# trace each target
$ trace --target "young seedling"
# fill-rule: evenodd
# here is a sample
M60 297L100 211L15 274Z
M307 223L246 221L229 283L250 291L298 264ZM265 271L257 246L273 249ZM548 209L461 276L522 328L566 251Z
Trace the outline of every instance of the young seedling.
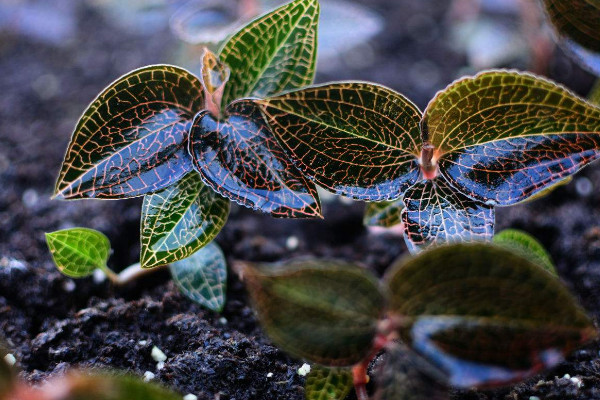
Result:
M438 246L412 258L405 258L394 264L382 283L360 266L342 262L315 260L298 261L275 265L256 265L245 263L238 265L263 328L274 344L294 356L327 366L352 368L358 400L367 400L366 367L383 348L387 351L380 376L376 399L380 400L438 398L438 387L487 388L517 382L558 364L574 349L597 336L593 323L558 279L538 264L504 247L481 243ZM314 389L343 393L347 372L318 370L317 378L321 383L315 386L315 379L308 379L310 398L319 398ZM419 387L405 376L404 372L423 376L441 383ZM323 378L327 373L336 376L328 378L332 385L324 385ZM408 358L404 357L400 346L410 349Z

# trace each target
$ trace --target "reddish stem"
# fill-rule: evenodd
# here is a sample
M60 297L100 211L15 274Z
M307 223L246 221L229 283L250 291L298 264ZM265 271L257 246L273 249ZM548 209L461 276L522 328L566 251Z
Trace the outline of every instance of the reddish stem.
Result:
M362 362L354 366L352 370L353 376L353 381L356 394L358 400L367 400L369 399L366 386L369 381L369 377L367 373L367 370L370 363L375 357L387 344L390 340L387 335L379 334L375 338L371 352Z

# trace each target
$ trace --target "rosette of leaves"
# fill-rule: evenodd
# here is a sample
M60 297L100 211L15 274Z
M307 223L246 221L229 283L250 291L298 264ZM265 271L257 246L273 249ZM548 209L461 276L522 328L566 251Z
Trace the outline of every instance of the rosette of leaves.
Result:
M404 235L410 250L414 252L432 244L459 241L490 240L494 232L495 206L508 206L521 202L566 179L600 156L600 109L557 84L531 74L512 71L494 70L458 80L439 92L423 112L402 95L382 86L361 82L342 82L315 86L257 101L278 140L299 168L314 181L334 193L378 204L369 207L368 224L388 226L401 220L404 225Z
M274 265L244 263L242 270L253 303L264 331L278 347L294 356L332 368L318 367L314 376L307 378L307 399L343 399L349 368L353 367L358 399L365 399L366 367L379 350L387 349L379 374L378 400L440 398L440 388L486 388L510 384L557 365L575 348L596 337L597 333L591 320L557 278L539 264L505 246L480 243L462 243L437 247L397 262L381 282L360 266L348 263L319 260L306 260ZM422 378L431 383L420 386L415 380Z

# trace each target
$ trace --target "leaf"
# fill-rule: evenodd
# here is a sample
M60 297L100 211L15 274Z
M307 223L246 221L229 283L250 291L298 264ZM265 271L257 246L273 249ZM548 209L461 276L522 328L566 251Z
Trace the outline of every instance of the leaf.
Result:
M217 244L212 242L201 249L188 258L175 262L170 265L170 270L174 281L184 295L193 301L213 311L220 312L223 308L225 301L225 295L227 279L227 270L225 258L221 250Z
M430 246L459 241L466 242L491 240L494 231L495 213L493 207L484 204L470 199L457 191L442 178L431 180L421 181L406 191L404 198L405 207L401 214L405 230L405 239L411 254Z
M330 366L349 366L359 362L370 352L377 329L377 322L383 312L384 300L379 288L378 281L370 274L358 266L341 262L312 260L307 260L278 265L255 265L245 264L243 271L244 279L263 328L275 345L295 357Z
M551 193L555 191L555 190L572 182L573 178L571 175L566 178L558 181L540 191L521 202L521 204L524 203L532 202L547 196Z
M558 276L556 269L549 254L540 242L538 241L532 236L522 231L513 229L506 229L494 235L493 240L494 244L498 245L510 250L534 263L539 265L553 275Z
M366 226L376 226L388 228L402 223L401 214L404 207L403 201L401 200L382 202L368 203L365 210L365 214L363 218L363 224Z
M229 202L204 185L196 172L192 172L173 185L161 191L145 196L142 207L141 230L141 254L140 258L142 267L149 268L178 261L186 258L212 241L224 226L229 213Z
M202 86L205 92L206 103L205 108L214 115L219 116L221 115L221 104L225 88L230 76L230 71L228 67L220 62L216 55L206 48L204 48L201 57L202 62L201 73Z
M194 120L190 135L190 149L195 167L202 177L204 182L218 193L242 205L268 213L276 217L306 218L321 217L321 210L315 186L304 177L287 158L262 118L258 109L249 99L232 103L227 110L228 120L217 121L207 112L200 112Z
M475 77L459 80L437 95L427 108L422 124L426 138L436 148L434 158L438 160L440 173L458 190L470 197L476 198L489 204L508 205L514 204L575 173L588 163L600 157L600 109L579 98L565 89L544 79L528 74L503 71L483 72Z
M337 368L330 368L316 365L311 368L311 372L308 374L305 386L305 400L344 400L353 388L353 378L352 373L349 369Z
M230 82L225 89L224 104L228 104L234 100L244 97L266 97L286 90L304 87L313 83L315 71L317 44L317 32L319 12L319 0L295 0L255 20L244 27L229 39L219 53L221 61L228 65L231 70Z
M573 297L557 279L543 270L535 263L501 247L477 243L438 247L413 258L402 260L392 267L386 278L390 291L390 312L400 325L399 333L404 342L446 374L451 385L459 387L486 387L502 385L529 377L545 368L550 368L561 362L567 354L580 345L596 337L597 333L591 321Z
M596 52L600 52L600 1L596 0L571 0L567 2L559 0L543 0L548 15L553 25L561 36L565 36L587 49Z
M200 81L190 73L177 67L162 65L140 68L120 78L104 90L91 104L80 119L71 139L56 185L55 197L69 199L94 197L99 198L114 198L133 197L156 191L171 185L192 169L191 160L186 150L186 140L192 117L203 107L204 100Z
M45 234L47 243L55 263L61 273L70 277L79 278L91 275L96 268L104 269L111 250L110 242L106 236L99 232L91 229L83 228L73 228L53 232Z
M401 95L387 88L367 83L348 82L317 86L258 101L274 134L301 171L327 190L360 200L373 201L393 200L401 196L404 190L417 181L419 174L417 159L421 152L419 124L421 114L417 107Z

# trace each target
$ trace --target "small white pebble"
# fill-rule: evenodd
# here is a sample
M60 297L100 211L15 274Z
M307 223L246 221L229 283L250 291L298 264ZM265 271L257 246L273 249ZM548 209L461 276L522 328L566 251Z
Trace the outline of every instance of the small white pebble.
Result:
M106 280L106 276L104 272L102 270L98 269L97 269L93 271L93 281L97 284L99 284L105 281Z
M148 342L147 340L140 340L139 342L138 340L138 345L142 346L146 346Z
M225 317L221 317L220 319L219 317L219 323L223 324L221 325L226 325L228 322L226 318Z
M569 374L565 374L563 377L563 379L571 379L571 376Z
M188 394L183 397L183 400L196 400L199 398L196 395L192 394Z
M298 375L303 376L305 376L310 373L311 369L310 365L306 363L305 363L297 370Z
M15 365L16 361L16 359L13 354L9 354L11 353L5 355L4 360L7 364L11 366Z
M540 398L536 396L531 396L530 395L529 400L540 400Z
M156 370L161 370L165 367L165 363L163 362L158 362L156 368L158 369Z
M143 380L146 382L148 382L155 378L155 374L149 371L147 371L144 373Z
M67 292L72 292L76 289L76 285L74 281L72 280L66 280L63 285L63 289Z
M571 383L572 383L579 388L581 388L583 385L583 383L581 379L576 377L573 377L570 379Z
M151 354L152 357L157 363L166 361L167 359L167 357L162 350L161 351L158 347L154 346L152 349Z
M270 371L267 375L267 378L272 378L273 377L273 373L271 372Z
M287 238L286 243L286 248L291 251L293 251L297 249L299 245L299 239L295 236L291 236Z

